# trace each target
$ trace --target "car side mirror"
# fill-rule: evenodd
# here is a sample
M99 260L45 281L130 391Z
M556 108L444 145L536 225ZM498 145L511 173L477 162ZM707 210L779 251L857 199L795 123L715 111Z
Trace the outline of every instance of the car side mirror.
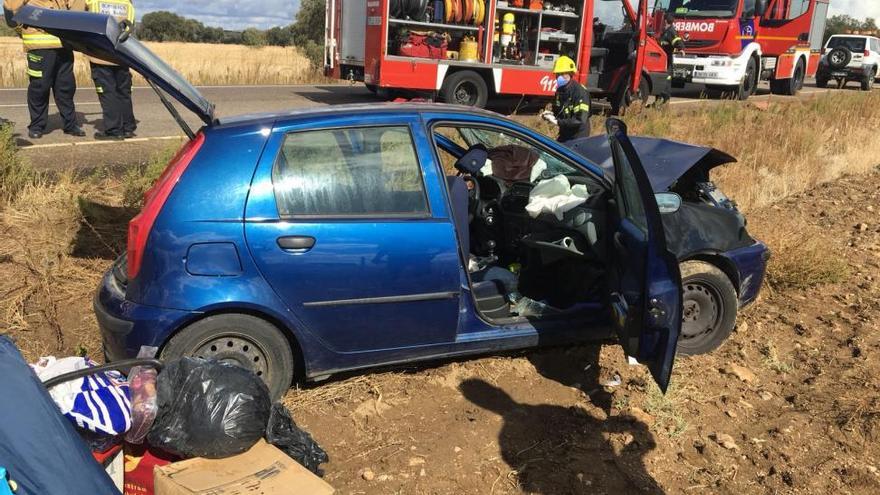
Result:
M670 192L655 193L655 199L658 205L661 214L667 214L676 213L681 207L682 203L682 199L678 194Z
M756 0L755 7L755 17L763 17L767 10L768 6L768 0Z

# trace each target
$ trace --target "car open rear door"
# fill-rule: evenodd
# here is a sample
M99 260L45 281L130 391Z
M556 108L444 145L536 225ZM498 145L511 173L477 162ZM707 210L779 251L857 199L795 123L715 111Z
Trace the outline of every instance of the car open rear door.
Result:
M614 322L620 342L626 353L648 367L659 386L665 392L669 384L681 323L681 278L676 257L667 250L660 213L651 185L632 144L627 136L626 127L622 121L612 118L607 121L607 133L615 166L614 201L617 212L617 221L613 231L612 266L610 277L611 303Z
M131 24L126 21L120 22L108 15L87 12L45 9L26 4L18 10L13 19L16 23L39 28L62 39L65 44L76 50L104 60L129 67L140 74L152 84L162 89L194 113L207 125L211 125L215 122L214 105L178 73L137 40L130 36ZM170 104L165 104L186 133L192 138L192 132Z

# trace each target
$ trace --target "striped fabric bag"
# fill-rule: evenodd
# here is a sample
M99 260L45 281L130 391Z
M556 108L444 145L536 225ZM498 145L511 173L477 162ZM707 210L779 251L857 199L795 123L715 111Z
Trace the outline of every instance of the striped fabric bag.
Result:
M116 370L98 373L59 384L49 390L51 396L63 414L79 427L100 434L115 435L124 434L132 425L130 395L128 385L124 376ZM41 358L36 364L31 365L40 380L44 382L49 379L62 374L81 369L97 366L95 362L87 358L77 357L69 357L58 359L52 356Z

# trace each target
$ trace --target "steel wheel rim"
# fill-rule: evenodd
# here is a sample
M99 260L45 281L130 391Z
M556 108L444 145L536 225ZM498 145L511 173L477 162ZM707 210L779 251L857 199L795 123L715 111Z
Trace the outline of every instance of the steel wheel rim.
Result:
M475 85L470 82L466 81L461 83L455 88L454 95L454 99L456 104L466 105L471 106L475 104L477 90Z
M253 340L245 335L233 333L213 337L201 343L191 355L205 359L212 359L236 365L251 371L265 381L268 376L269 365L267 353Z
M720 302L721 298L718 290L711 285L702 281L684 283L682 317L681 340L689 344L696 345L709 338L723 319L723 307Z

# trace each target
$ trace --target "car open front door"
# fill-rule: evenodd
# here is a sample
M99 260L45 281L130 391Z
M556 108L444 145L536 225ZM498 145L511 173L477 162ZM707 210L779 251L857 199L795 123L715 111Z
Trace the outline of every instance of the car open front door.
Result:
M667 249L659 210L649 180L629 139L623 121L611 118L606 125L615 168L614 197L617 213L617 222L613 232L612 265L610 276L611 303L614 322L620 342L626 353L648 367L659 386L665 392L669 384L681 322L681 281L677 260Z

